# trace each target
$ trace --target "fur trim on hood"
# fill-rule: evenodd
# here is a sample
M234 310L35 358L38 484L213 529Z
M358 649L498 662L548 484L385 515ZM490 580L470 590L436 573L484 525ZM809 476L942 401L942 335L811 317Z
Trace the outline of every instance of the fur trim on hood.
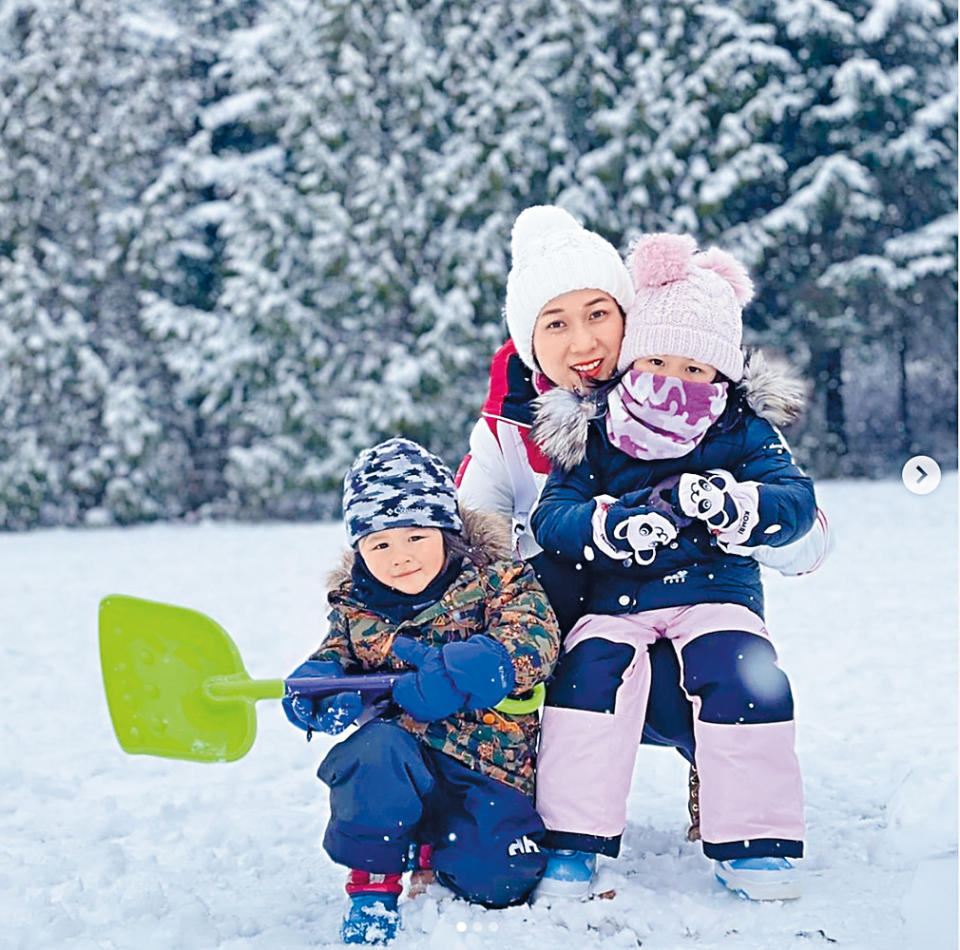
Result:
M534 403L535 411L531 436L551 463L565 469L572 469L585 457L590 421L602 415L605 410L605 394L610 387L603 387L585 394L557 387L537 398ZM756 414L776 426L786 426L802 413L808 398L807 386L783 359L767 357L759 348L744 351L744 369L742 379L734 386Z
M600 390L592 390L584 393L557 387L534 399L534 420L531 430L531 437L550 461L564 469L571 469L583 459L585 453L590 421L602 414L603 400Z
M468 548L466 557L478 567L483 568L496 561L513 558L511 523L509 519L501 515L468 509L458 505L463 525L462 536ZM356 549L348 548L343 553L340 562L327 576L326 583L328 590L336 589L350 580L357 553Z
M798 418L806 407L809 397L808 386L784 358L769 356L759 349L753 349L745 352L744 375L737 388L743 390L747 402L757 415L775 426L787 426Z

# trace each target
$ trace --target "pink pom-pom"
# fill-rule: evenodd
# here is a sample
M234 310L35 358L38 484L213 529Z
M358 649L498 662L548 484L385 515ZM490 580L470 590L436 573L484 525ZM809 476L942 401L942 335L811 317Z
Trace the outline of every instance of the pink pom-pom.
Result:
M753 283L743 264L727 252L714 247L696 256L694 263L704 269L712 270L726 280L732 288L739 304L743 306L753 298L754 292Z
M638 239L630 253L629 264L636 288L655 287L683 279L689 275L692 261L697 249L696 242L692 236L663 233L655 233L642 236Z

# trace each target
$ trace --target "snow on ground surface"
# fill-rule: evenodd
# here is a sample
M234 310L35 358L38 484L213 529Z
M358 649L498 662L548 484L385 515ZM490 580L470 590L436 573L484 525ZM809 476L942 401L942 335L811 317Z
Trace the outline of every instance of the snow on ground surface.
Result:
M193 607L217 619L235 640L253 677L284 677L309 653L323 633L325 575L345 542L340 524L246 526L201 524L0 535L4 630L0 653L5 721L0 740L0 946L33 950L248 948L274 950L336 945L345 874L319 850L327 812L325 789L313 774L331 739L320 736L308 745L274 702L259 703L259 735L251 753L234 764L202 764L123 754L113 735L101 686L96 635L97 601L107 593L124 593ZM493 911L451 900L439 886L405 906L397 949L703 948L956 948L957 772L957 477L951 473L931 496L913 496L898 481L822 483L818 493L837 534L838 548L817 575L796 579L767 576L768 622L795 693L809 827L805 896L795 903L743 903L719 887L697 845L685 842L685 767L673 751L644 747L638 756L623 855L604 864L602 875L619 893L614 901Z

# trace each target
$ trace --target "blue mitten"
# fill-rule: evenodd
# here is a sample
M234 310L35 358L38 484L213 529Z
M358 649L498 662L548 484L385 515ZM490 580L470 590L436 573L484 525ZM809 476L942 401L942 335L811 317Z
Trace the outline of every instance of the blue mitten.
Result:
M483 635L474 635L466 640L447 643L440 649L406 637L396 637L392 650L398 658L418 668L418 672L402 675L394 686L393 698L413 717L422 721L430 721L448 716L461 709L480 709L494 706L513 689L515 682L514 668L508 652L498 641Z
M302 696L295 697L292 702L293 711L303 728L335 735L343 731L357 719L364 707L360 693L355 691L346 691L319 699Z
M286 696L282 701L284 712L291 723L308 732L319 731L335 735L347 728L359 715L363 707L361 696L357 691L349 691L318 698L306 696ZM336 678L343 675L343 669L334 661L322 661L308 660L296 669L289 678L318 677Z
M515 671L510 655L502 643L483 635L474 635L466 640L448 643L442 649L443 661L448 675L456 687L467 695L463 707L467 709L479 709L493 707L511 692L515 684Z
M391 650L397 658L416 668L416 672L407 673L399 676L393 687L393 699L415 719L426 722L444 718L461 709L466 698L465 693L457 688L446 670L441 649L404 636L396 636Z

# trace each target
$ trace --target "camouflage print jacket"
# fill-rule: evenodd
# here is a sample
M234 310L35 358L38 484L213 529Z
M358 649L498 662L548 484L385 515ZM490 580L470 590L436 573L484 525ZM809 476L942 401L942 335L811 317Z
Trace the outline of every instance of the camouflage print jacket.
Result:
M409 620L396 625L354 598L350 576L355 554L351 551L330 579L330 631L310 660L337 660L348 673L410 669L389 652L397 633L438 646L480 633L502 642L513 660L516 682L513 698L525 698L533 687L550 676L558 654L559 634L554 613L529 566L511 561L509 523L495 515L463 511L464 535L472 550L461 571L439 600ZM469 767L533 797L539 717L534 713L508 717L490 709L460 711L446 718L426 723L401 713L397 722L429 746L449 755Z

